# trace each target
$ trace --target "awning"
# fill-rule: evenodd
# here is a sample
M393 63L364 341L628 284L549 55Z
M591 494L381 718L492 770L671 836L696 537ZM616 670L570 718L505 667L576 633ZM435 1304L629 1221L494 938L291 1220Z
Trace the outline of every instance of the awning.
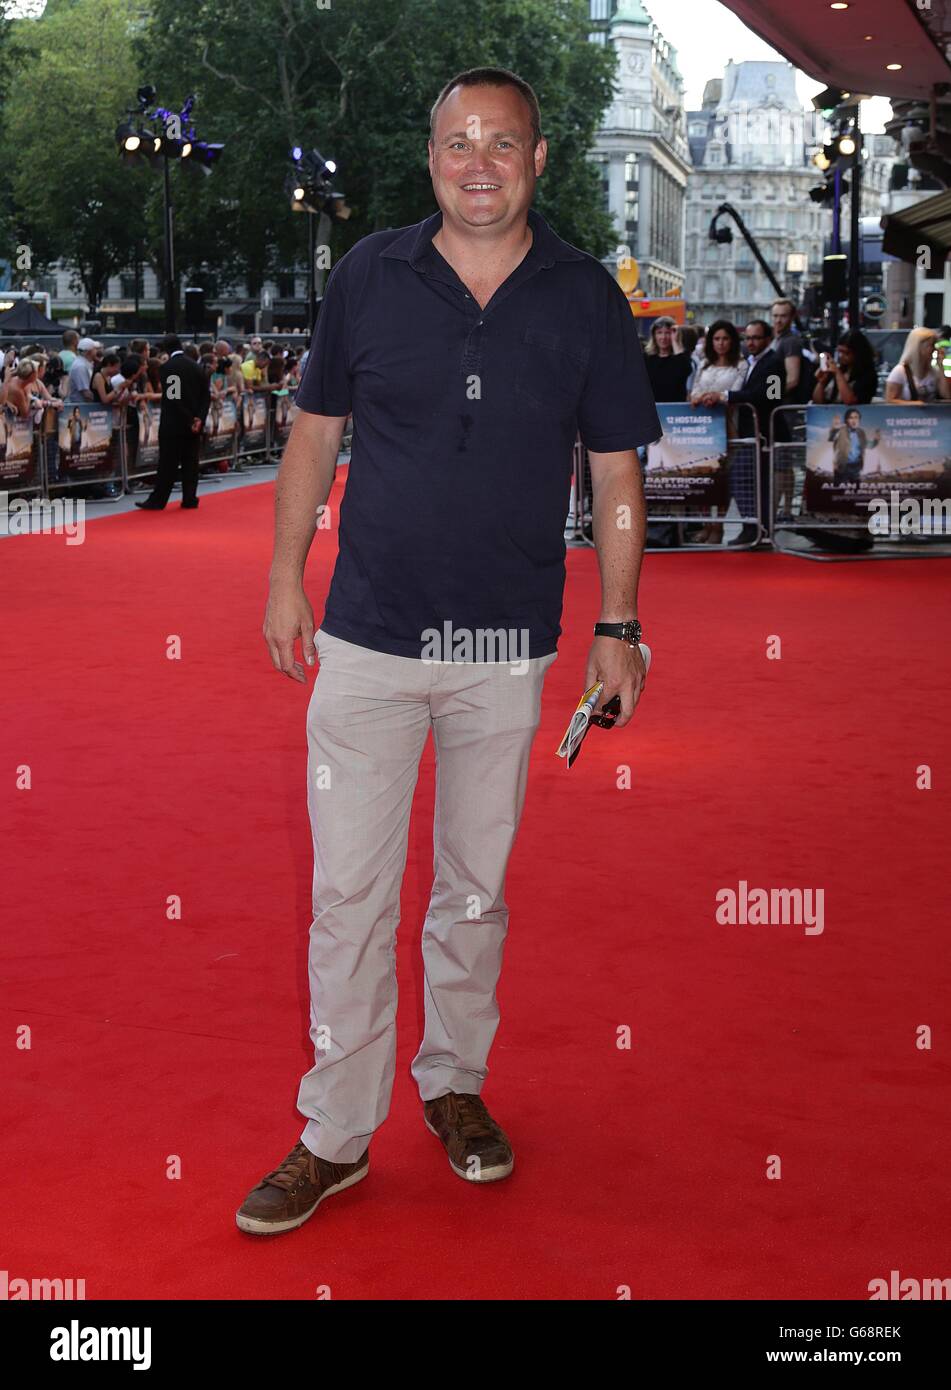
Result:
M882 217L883 232L882 251L906 261L917 262L923 246L930 247L933 265L944 263L951 248L951 190L946 190L932 197L913 204L897 212Z
M941 37L947 23L947 0L931 0L919 7L902 0L854 0L845 10L832 10L827 0L721 0L744 24L809 76L848 91L895 98L929 97L935 85L951 81L951 69L932 32ZM901 64L900 70L888 70L887 64Z

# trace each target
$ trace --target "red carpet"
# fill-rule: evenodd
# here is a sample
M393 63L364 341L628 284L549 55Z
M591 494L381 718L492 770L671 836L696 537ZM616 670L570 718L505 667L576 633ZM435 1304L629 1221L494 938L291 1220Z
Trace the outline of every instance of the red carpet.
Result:
M638 1299L866 1298L872 1278L947 1276L949 1118L947 1022L948 561L818 565L770 555L665 555L646 559L641 617L655 657L647 697L628 730L592 733L571 773L552 754L580 688L598 593L595 554L571 552L562 652L548 679L523 827L509 874L510 931L501 988L502 1020L484 1096L517 1149L514 1177L482 1190L460 1182L426 1128L408 1069L421 1028L420 928L431 876L432 759L427 749L413 823L400 934L400 1056L391 1116L372 1144L370 1178L330 1202L300 1231L261 1242L239 1234L232 1215L248 1189L297 1142L296 1085L310 1064L305 967L312 863L304 797L306 689L273 672L260 633L272 531L272 485L205 497L195 516L137 514L89 523L84 546L45 536L2 541L5 872L2 1265L11 1277L85 1278L87 1298L312 1299L323 1284L339 1299L615 1299L622 1284ZM715 894L739 885L824 889L824 932L793 925L718 925ZM318 533L307 584L319 620L332 564L334 537ZM933 768L934 790L915 788L919 764ZM630 763L633 789L617 790L615 768ZM166 898L181 896L182 920L166 920ZM30 766L32 790L16 790L16 768ZM915 1047L920 1026L935 1030L931 1051ZM181 637L182 660L165 658L169 635ZM771 634L782 638L782 660L765 658ZM30 1051L14 1045L23 1024L33 1031Z

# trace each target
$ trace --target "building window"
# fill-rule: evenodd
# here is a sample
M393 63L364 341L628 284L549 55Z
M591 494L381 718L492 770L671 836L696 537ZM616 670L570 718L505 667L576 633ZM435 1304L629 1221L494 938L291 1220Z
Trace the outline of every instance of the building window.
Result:
M624 239L633 248L637 246L639 215L639 165L637 156L631 152L625 159L625 198L624 221Z
M610 18L611 0L590 0L590 6L589 15L592 20L606 20Z
M142 277L141 266L137 272L123 273L120 277L120 298L128 300L135 300L138 291L138 297L143 297Z
M295 276L293 272L283 272L278 274L277 279L277 294L279 298L295 298Z

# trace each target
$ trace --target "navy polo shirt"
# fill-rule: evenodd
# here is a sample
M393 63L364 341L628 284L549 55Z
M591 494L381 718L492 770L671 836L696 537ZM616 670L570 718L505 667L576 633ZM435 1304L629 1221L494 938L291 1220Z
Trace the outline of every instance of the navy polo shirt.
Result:
M352 455L339 520L339 552L321 625L330 635L379 651L416 659L426 655L427 632L515 631L521 635L517 658L544 656L557 650L565 576L565 527L576 433L593 452L631 450L661 437L661 431L631 310L619 286L597 260L562 241L537 212L528 211L534 241L525 257L482 309L431 241L443 221L441 211L410 227L372 233L347 252L329 275L313 344L296 399L303 411L332 416L353 415Z

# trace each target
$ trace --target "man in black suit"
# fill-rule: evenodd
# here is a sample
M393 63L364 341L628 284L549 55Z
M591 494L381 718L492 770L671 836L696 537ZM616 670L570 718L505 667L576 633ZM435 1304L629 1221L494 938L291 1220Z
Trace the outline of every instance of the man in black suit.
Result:
M168 501L180 465L182 475L182 509L198 508L199 454L202 434L210 402L210 383L202 367L184 353L180 339L175 335L168 335L157 344L157 351L170 354L160 369L162 396L159 429L159 463L155 483L149 497L136 505L147 510L162 510Z

